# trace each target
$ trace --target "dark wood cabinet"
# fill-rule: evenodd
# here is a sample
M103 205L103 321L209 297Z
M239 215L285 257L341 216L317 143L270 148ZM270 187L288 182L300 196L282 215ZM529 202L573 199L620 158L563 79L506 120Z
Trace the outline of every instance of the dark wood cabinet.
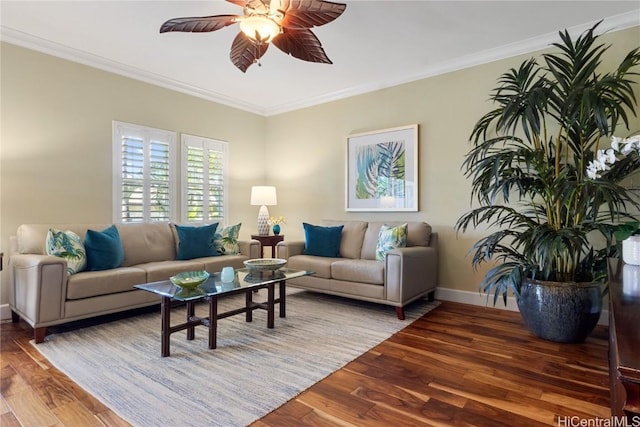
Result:
M640 425L640 266L626 265L621 261L615 260L610 260L609 265L609 346L609 366L611 401L611 408L612 416L620 418L627 416L627 425Z

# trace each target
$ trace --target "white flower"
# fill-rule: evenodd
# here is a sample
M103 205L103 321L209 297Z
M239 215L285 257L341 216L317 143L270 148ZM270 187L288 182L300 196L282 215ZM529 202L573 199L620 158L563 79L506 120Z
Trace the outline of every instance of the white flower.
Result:
M622 140L623 139L615 136L612 136L612 138L611 147L616 151L620 151L619 145Z
M588 168L586 172L587 173L587 177L591 179L596 179L600 177L600 175L592 169L590 168Z
M616 159L614 149L610 148L611 149L607 149L604 153L604 158L607 163L611 164L615 163Z
M602 174L600 173L609 170L614 163L618 160L617 153L621 154L623 158L633 152L640 154L640 135L635 135L624 139L612 135L611 142L611 148L604 150L598 150L596 154L596 159L590 162L587 166L586 174L588 178L593 179L601 178Z
M268 225L272 226L273 225L286 224L286 218L283 216L270 216L267 221Z

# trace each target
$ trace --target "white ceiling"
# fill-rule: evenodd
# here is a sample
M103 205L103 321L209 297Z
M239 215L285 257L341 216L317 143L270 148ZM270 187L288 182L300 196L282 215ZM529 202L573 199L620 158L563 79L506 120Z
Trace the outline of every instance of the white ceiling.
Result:
M0 0L1 40L260 114L270 115L374 90L542 48L558 40L557 32L567 27L575 35L605 17L601 29L619 30L640 24L640 1L380 1L348 0L344 14L333 22L313 29L334 64L307 63L288 56L272 45L262 59L262 66L252 65L244 75L229 61L229 49L238 29L237 24L211 33L159 33L159 27L165 20L176 17L242 13L240 8L225 1L60 1Z

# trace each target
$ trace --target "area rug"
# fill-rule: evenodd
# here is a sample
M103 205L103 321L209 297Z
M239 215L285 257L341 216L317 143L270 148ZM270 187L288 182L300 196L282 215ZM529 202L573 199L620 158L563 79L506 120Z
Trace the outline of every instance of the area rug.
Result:
M171 336L171 357L160 358L160 314L154 312L48 336L43 344L34 345L51 363L120 416L135 426L246 426L290 400L304 390L389 337L437 306L437 302L418 301L406 307L406 321L398 320L392 307L297 290L289 290L287 296L287 318L279 318L276 309L275 329L266 328L266 311L254 310L253 323L245 323L243 314L219 320L217 350L208 350L207 328L197 326L195 340L187 342L185 330ZM219 301L219 311L241 307L245 296L239 295ZM172 314L172 325L183 320L184 309L176 309ZM206 316L208 307L204 302L197 307L196 315ZM263 289L254 301L267 297Z

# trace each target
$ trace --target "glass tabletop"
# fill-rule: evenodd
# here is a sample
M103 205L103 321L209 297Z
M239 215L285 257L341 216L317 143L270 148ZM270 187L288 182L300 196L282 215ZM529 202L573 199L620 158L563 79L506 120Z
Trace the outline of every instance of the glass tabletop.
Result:
M229 282L222 282L220 272L213 273L207 280L194 289L183 289L167 280L136 285L133 287L135 288L155 293L162 296L170 297L175 300L184 301L199 299L207 296L238 293L246 290L246 288L257 287L290 279L315 274L312 271L283 268L273 271L264 271L250 270L246 268L234 270L234 280Z

